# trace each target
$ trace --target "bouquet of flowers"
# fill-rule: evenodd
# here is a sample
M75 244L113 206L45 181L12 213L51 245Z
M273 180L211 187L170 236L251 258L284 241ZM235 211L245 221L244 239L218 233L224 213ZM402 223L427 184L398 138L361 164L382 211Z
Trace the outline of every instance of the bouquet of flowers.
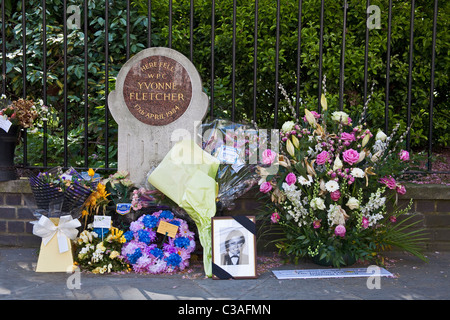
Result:
M194 233L190 231L187 223L182 219L178 218L169 210L160 210L151 214L142 215L139 219L131 223L129 230L123 234L127 242L123 245L121 253L126 262L130 264L135 272L150 273L154 274L165 273L169 273L185 269L189 264L190 255L195 249ZM157 232L159 225L163 221L174 225L178 227L174 238L163 235Z
M407 188L397 180L396 174L408 165L409 153L404 150L398 150L407 132L394 141L398 125L389 137L380 130L376 131L367 127L362 118L356 123L343 111L329 112L324 94L321 100L322 114L305 109L305 116L299 121L289 121L283 124L280 134L281 141L279 155L263 162L269 163L278 161L279 169L277 174L270 176L262 165L258 169L260 176L260 192L271 196L266 221L270 220L274 227L279 227L282 235L275 243L279 249L297 261L300 257L310 257L318 263L337 266L348 265L357 260L367 260L375 258L377 251L393 246L397 246L425 260L420 251L422 237L421 230L408 230L414 223L407 222L412 216L397 221L399 216L406 214L411 206L399 210L394 204L394 210L387 210L388 194L405 193ZM268 148L265 152L266 158L276 153Z
M126 242L123 231L113 227L105 232L103 231L106 229L96 228L92 229L92 225L89 225L88 228L81 232L75 242L75 254L74 258L75 262L83 270L89 271L93 273L102 274L106 273L130 271L129 265L126 263L124 258L121 254L122 245Z
M12 125L16 125L23 128L28 128L32 127L34 122L38 118L38 113L36 109L35 104L33 100L25 100L21 98L13 102L4 108L0 110L0 116L4 116L5 120L10 121ZM4 98L2 96L2 101Z
M46 172L42 172L37 175L30 176L30 184L38 209L38 213L43 214L51 213L55 216L63 214L71 214L74 218L78 218L81 213L81 209L86 201L98 184L98 177L95 178L95 173L91 168L87 174L79 174L75 169L71 168L64 172L59 166Z
M255 186L258 180L258 176L256 173L258 147L260 142L260 138L258 130L256 126L235 123L228 120L220 119L216 119L209 123L202 124L201 128L202 136L202 149L219 159L220 163L216 177L219 187L217 198L217 210L220 212L224 210L231 210L234 206L234 201Z

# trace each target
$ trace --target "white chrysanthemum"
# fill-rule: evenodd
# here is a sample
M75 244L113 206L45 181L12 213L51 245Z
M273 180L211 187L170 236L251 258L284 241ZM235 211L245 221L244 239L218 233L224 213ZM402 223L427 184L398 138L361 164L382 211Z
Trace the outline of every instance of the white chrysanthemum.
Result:
M336 181L332 180L328 181L325 185L326 190L329 192L333 192L339 190L339 185Z

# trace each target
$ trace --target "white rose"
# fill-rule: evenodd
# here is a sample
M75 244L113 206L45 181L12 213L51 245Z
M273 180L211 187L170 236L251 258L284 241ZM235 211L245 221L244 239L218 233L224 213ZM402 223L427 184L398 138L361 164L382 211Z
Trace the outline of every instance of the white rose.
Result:
M281 132L287 133L293 130L293 129L295 125L296 124L292 121L289 121L285 122L282 126L281 130L283 131Z
M332 113L332 120L337 121L335 122L340 122L344 124L347 124L348 122L348 114L342 111L336 111Z
M351 196L346 204L351 210L358 209L359 207L359 202L356 198L352 197Z
M321 198L315 197L317 198L313 198L310 203L310 206L314 209L324 210L326 208L325 205L324 200Z
M376 135L375 140L379 140L384 141L386 140L387 136L383 131L379 129Z
M362 169L358 168L352 168L351 172L350 173L353 177L358 178L364 178L364 171Z

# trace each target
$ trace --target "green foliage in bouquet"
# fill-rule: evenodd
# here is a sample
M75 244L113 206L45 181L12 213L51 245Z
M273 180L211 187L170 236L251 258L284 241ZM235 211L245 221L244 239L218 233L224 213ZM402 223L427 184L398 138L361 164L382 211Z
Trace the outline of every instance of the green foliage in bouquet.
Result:
M280 237L275 240L277 247L289 257L297 260L302 257L309 257L337 267L352 263L348 260L373 260L379 251L395 246L405 250L426 261L421 252L421 243L424 239L423 231L414 227L419 221L411 222L412 216L408 216L410 205L402 209L397 208L397 194L406 194L406 187L398 181L398 177L406 168L410 160L409 153L400 149L407 131L395 139L397 128L388 136L380 130L376 131L367 127L364 121L365 108L359 121L352 120L347 113L340 111L329 112L324 94L321 100L322 114L305 109L305 116L300 120L284 122L281 131L280 151L278 155L272 150L268 149L263 152L263 163L280 165L277 174L270 176L264 166L258 167L260 191L272 198L263 217L266 222L270 220L274 228L278 229ZM388 210L388 198L395 197L393 208Z

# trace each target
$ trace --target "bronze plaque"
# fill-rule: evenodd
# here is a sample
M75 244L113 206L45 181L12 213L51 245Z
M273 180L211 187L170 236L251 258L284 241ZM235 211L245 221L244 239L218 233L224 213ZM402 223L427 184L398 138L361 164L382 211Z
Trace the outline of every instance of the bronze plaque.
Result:
M190 76L184 67L177 61L168 57L156 55L144 58L131 67L124 81L123 92L125 103L132 114L140 121L149 125L158 126L170 124L181 116L187 109L190 103L192 96L192 86Z

